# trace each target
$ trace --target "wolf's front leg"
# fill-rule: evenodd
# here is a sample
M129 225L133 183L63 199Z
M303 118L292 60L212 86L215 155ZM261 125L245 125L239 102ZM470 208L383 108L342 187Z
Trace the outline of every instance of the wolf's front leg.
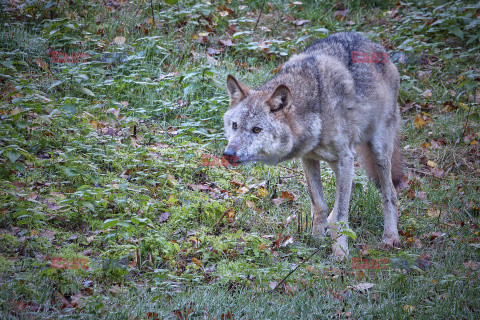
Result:
M317 237L323 237L325 233L325 228L328 210L328 207L324 201L323 188L321 178L321 173L320 164L318 160L302 158L302 163L304 172L307 182L308 190L311 200L312 231L312 234Z
M349 204L351 199L353 178L354 174L354 157L353 153L349 152L340 156L337 162L330 163L335 173L336 179L336 194L334 208L331 214L328 218L329 222L333 223L338 222L344 222L346 227L348 227L348 222ZM331 230L332 239L334 242L332 247L335 258L339 260L342 260L349 255L347 236L338 233L338 225L329 226Z

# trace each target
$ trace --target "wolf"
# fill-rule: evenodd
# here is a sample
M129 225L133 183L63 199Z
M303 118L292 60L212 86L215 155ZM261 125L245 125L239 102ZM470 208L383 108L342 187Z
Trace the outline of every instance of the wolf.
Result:
M348 226L349 205L353 190L354 162L357 151L368 174L376 183L382 194L384 225L383 240L387 245L396 247L401 245L397 228L398 212L396 187L400 187L404 180L401 150L397 138L400 115L397 101L399 86L399 75L396 67L389 59L384 48L357 33L344 32L334 34L311 44L302 52L291 57L274 77L256 89L249 88L230 74L227 78L227 87L230 98L230 105L224 116L224 130L228 143L222 156L234 165L255 161L274 165L293 158L301 159L311 201L312 232L315 236L324 237L326 226L330 227L333 240L332 250L335 258L342 260L349 254L347 236L339 232L339 221ZM336 180L336 191L334 207L330 214L323 194L320 161L325 161L333 170ZM367 62L352 61L352 52L368 55L375 53L382 58Z

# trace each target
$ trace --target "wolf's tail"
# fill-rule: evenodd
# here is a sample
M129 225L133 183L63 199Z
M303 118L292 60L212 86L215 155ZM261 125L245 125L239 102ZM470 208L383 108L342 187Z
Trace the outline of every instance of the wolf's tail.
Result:
M394 148L391 161L391 168L392 182L394 186L397 190L403 188L406 182L406 178L404 174L404 166L403 155L401 149L400 142L398 138L396 138L394 144ZM367 144L363 144L358 147L358 152L360 156L363 166L366 171L368 176L374 181L377 186L379 186L379 179L375 167L375 163L373 157L372 152Z

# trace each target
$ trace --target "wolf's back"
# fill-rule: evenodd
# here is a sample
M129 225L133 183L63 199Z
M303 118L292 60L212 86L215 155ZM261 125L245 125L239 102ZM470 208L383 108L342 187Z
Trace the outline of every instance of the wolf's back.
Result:
M317 41L309 45L304 51L304 53L314 55L327 55L335 58L348 68L354 80L356 92L358 97L367 96L375 89L375 81L379 76L385 80L394 92L398 90L399 77L383 46L373 42L357 33L349 32L341 32ZM375 63L356 63L352 55L353 52L360 52L361 54L370 55L373 53L380 54L387 59L380 59Z

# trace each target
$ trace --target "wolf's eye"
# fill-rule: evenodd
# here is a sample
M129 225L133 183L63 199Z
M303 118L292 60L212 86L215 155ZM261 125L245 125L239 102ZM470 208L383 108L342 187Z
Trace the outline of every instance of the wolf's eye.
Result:
M262 131L262 129L258 127L253 127L252 130L253 133L258 133Z
M235 122L232 123L232 128L235 129L237 129L237 123Z

